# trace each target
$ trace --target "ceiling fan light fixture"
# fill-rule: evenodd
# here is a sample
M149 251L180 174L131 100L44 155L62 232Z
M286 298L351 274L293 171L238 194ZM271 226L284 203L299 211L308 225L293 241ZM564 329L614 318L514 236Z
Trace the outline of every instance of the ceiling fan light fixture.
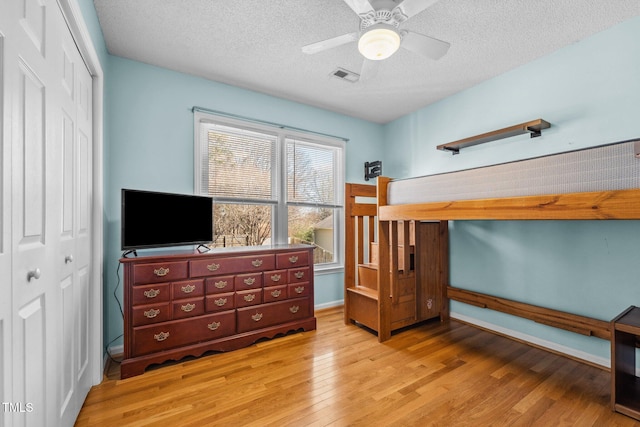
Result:
M370 60L382 60L387 58L394 54L398 49L400 45L401 39L400 35L396 29L390 25L380 24L370 26L366 31L362 33L358 42L358 50L364 57Z

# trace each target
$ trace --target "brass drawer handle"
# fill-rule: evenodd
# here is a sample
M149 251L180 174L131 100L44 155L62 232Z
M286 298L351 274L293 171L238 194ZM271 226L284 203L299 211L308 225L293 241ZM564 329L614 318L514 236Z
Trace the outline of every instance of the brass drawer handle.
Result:
M157 297L160 293L160 290L158 289L150 289L143 292L144 296L148 298L153 298Z
M186 285L182 287L181 288L182 292L185 293L192 293L196 288L196 286L194 285L188 284L190 285Z
M245 278L243 282L247 285L253 285L255 283L256 279L253 277L249 277L251 278Z
M167 275L170 271L170 270L171 269L162 267L158 269L154 269L154 274L159 277L162 277Z
M289 256L289 261L292 263L296 263L298 260L298 256L291 256L290 258Z
M168 332L161 332L158 334L154 334L154 339L159 342L166 340L170 335L170 333Z
M300 294L304 292L305 288L304 286L299 286L294 289L297 294Z
M281 277L281 275L279 274L275 274L271 276L271 280L274 282L276 282L280 281Z
M246 294L248 295L244 295L243 299L247 302L251 302L255 300L255 294Z
M257 322L261 320L263 316L263 314L261 313L257 313L251 316L252 320L256 321Z
M219 306L217 307L221 307L223 306L227 303L227 299L225 298L221 298L214 300L215 305Z
M224 289L227 285L228 284L227 281L217 281L219 282L214 282L214 286L218 289Z
M292 314L294 314L298 312L299 310L299 306L291 306L289 309Z
M215 322L215 321L207 325L208 329L212 330L210 331L214 331L216 330L220 327L221 323L219 322Z
M298 271L299 272L295 272L294 275L297 279L300 279L304 277L304 272Z
M257 259L252 261L252 265L255 267L259 267L263 264L263 260L261 259Z
M151 309L143 312L144 316L150 319L157 317L160 312L160 310L158 309Z
M196 304L193 304L189 303L185 305L183 305L181 306L181 310L185 312L190 312L194 310L196 306Z
M220 265L221 264L217 264L214 263L207 265L207 267L208 270L213 272L219 269Z
M276 298L280 297L281 293L281 291L279 290L273 290L272 292L271 290L271 295Z

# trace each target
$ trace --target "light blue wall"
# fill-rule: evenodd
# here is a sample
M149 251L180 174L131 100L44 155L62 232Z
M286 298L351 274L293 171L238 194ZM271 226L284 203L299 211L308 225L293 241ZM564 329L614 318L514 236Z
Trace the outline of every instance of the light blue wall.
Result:
M477 167L640 137L640 18L635 18L437 103L408 115L385 126L385 173L400 178ZM518 222L467 221L450 223L450 283L454 286L597 318L608 321L630 305L640 305L640 278L636 272L640 251L640 221L634 221L522 221ZM453 312L574 349L606 361L609 357L609 342L546 327L518 318L453 302L451 308ZM437 145L531 120L542 117L553 125L540 138L516 137L464 149L456 156L436 150Z
M122 333L122 321L114 293L122 300L122 285L115 274L120 256L119 188L128 187L190 192L193 188L193 131L191 107L195 105L235 114L349 138L347 149L347 182L362 182L362 163L383 158L385 176L406 177L468 168L601 144L640 136L640 43L640 17L623 24L383 126L377 125L284 100L108 55L91 0L78 0L105 74L104 168L105 172L104 335L105 345ZM640 224L636 222L487 222L472 221L451 223L451 281L453 285L608 320L630 304L640 305L640 287L634 274L635 261L640 258ZM565 345L607 359L609 343L541 326L524 320L452 302L454 312ZM435 145L540 117L553 123L540 139L517 137L467 149L458 157L435 150ZM342 299L342 273L317 276L316 301L320 305Z
M382 151L382 126L376 124L227 85L112 56L109 61L109 70L105 91L108 95L106 117L106 125L109 129L109 136L105 144L105 208L106 212L105 235L105 339L107 343L122 333L122 321L114 293L122 300L122 284L118 287L117 269L120 256L120 188L131 188L184 193L193 193L193 105L222 112L348 138L346 146L346 178L348 182L363 182L363 162L380 158ZM319 305L330 304L343 299L343 274L316 274L315 302Z

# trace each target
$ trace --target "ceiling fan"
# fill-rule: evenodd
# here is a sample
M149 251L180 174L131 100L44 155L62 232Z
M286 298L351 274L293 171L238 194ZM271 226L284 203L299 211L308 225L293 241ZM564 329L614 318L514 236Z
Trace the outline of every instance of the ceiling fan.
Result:
M399 29L400 24L437 2L439 0L403 0L398 4L397 0L343 0L360 18L360 30L307 45L301 48L305 54L313 54L349 43L357 41L360 53L366 58L361 73L361 81L365 74L371 75L375 68L375 63L391 56L401 47L405 49L435 60L445 55L451 45L447 42L414 32Z

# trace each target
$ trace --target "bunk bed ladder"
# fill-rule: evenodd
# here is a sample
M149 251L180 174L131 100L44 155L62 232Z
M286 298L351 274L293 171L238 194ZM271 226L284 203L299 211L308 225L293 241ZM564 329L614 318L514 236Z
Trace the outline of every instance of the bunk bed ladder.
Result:
M377 307L378 303L377 269L372 258L373 245L377 228L377 206L375 201L360 201L356 199L360 197L372 199L376 198L376 185L346 184L345 193L346 202L345 215L346 219L345 236L345 270L344 317L345 323L358 322L372 329L377 331L378 327Z
M376 185L346 184L346 227L345 296L344 323L359 323L378 333L380 340L386 340L392 330L415 323L417 319L416 301L417 297L414 263L415 232L414 223L407 221L387 221L382 225L377 222ZM390 250L382 250L380 244L376 240L376 235L380 235L381 226L385 228L384 235L391 240L386 245ZM358 196L373 199L368 202L357 200ZM381 257L386 258L381 265Z

